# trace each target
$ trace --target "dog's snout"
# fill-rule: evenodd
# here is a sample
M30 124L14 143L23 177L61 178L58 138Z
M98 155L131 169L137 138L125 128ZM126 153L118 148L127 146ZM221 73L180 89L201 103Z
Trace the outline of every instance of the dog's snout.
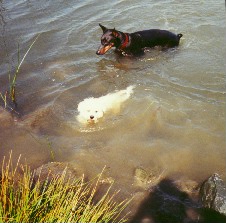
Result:
M90 119L94 119L94 116L92 115L91 114Z

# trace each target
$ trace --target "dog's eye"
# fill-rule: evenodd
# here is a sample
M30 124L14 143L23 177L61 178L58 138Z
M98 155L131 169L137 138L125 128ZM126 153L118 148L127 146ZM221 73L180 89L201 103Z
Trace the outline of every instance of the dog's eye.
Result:
M98 111L94 111L97 113L98 113Z
M101 40L101 44L104 45L108 44L107 43L106 39L102 39L104 40Z

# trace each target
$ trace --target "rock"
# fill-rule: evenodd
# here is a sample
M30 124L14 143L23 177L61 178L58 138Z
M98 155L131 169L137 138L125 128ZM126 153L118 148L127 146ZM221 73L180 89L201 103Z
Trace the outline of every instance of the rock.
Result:
M72 167L65 163L57 162L50 162L44 165L43 165L35 170L35 179L39 179L41 181L39 182L44 182L47 178L50 180L55 177L58 176L62 176L60 175L65 174L65 181L67 181L69 179L73 180L76 176L77 178L76 170Z
M144 187L150 183L151 179L149 173L147 171L140 167L139 167L135 169L134 178L134 182L136 186Z
M0 107L0 129L2 129L2 131L6 128L8 128L12 126L13 126L14 122L14 120L12 114L10 114L7 110Z
M176 181L175 180L175 184L180 191L186 192L189 196L189 197L195 199L193 200L197 200L199 193L199 186L198 182L197 182L193 180L188 179L184 177L180 179Z
M197 222L198 216L192 213L188 217L187 210L191 210L190 213L194 208L195 204L186 192L180 190L178 185L172 180L167 178L163 178L157 185L151 189L140 204L135 214L131 219L130 223L136 223L140 222L149 223L180 223Z
M212 209L224 215L226 215L226 186L225 184L218 174L215 173L205 181L204 182L201 187L200 190L200 195L203 206L207 208Z
M134 184L136 187L140 187L146 189L156 185L163 177L163 175L164 171L162 171L159 169L158 168L154 169L151 171L146 170L141 167L136 167L134 173Z

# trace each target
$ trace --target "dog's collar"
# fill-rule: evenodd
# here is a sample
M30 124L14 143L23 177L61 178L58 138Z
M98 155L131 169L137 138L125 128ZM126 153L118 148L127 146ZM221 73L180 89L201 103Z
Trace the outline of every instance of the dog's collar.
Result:
M125 37L123 44L120 46L120 49L122 49L126 48L129 43L130 39L129 41L129 34L127 33L123 33Z

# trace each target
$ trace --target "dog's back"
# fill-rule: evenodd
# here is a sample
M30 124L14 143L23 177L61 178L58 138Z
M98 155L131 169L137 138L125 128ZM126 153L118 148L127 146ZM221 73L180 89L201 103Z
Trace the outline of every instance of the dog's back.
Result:
M125 90L128 97L131 97L129 96L133 93L133 89L136 87L133 85L130 86L125 89Z
M113 93L111 93L105 96L108 96L109 101L110 99L111 97L114 101L114 99L120 102L120 101L122 102L126 100L130 97L133 92L133 90L135 86L130 86L126 88L127 89L117 91Z
M142 47L146 47L163 46L173 47L179 45L180 38L182 37L182 34L177 34L177 35L171 32L166 30L154 29L149 29L151 30L147 30L139 31L132 34L138 35L137 34L141 36L142 40Z
M99 98L105 106L109 109L116 107L120 107L122 103L126 101L130 97L133 92L133 90L135 86L130 86L126 88L127 89L117 91L112 93L110 93L106 95Z

